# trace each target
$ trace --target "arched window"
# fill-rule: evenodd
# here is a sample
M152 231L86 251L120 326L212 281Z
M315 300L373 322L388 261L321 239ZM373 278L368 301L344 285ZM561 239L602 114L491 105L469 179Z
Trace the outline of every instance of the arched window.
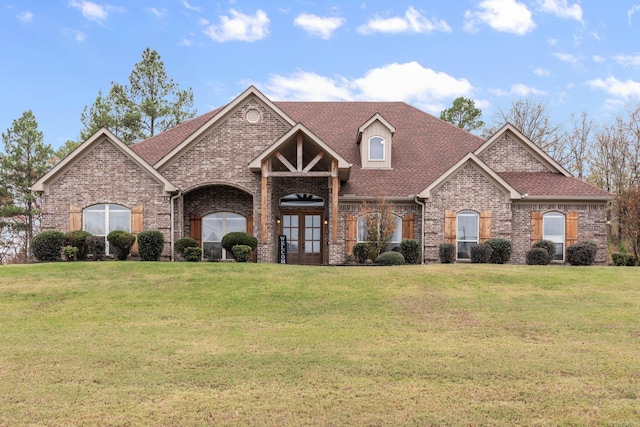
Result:
M457 259L470 259L471 250L470 250L471 246L478 244L479 231L479 214L473 211L465 210L467 211L461 211L457 216L457 228L456 232L457 244Z
M558 212L551 212L543 215L543 239L548 240L554 243L556 249L555 256L551 259L562 261L564 260L565 232L565 216Z
M369 139L369 161L383 161L385 158L385 139L379 136L375 136L370 138Z
M246 231L246 218L241 215L229 212L220 212L207 215L202 218L202 234L203 254L206 258L213 259L232 259L231 254L227 254L221 245L222 238L229 232Z
M127 208L119 205L111 204L100 204L83 209L83 230L88 232L95 236L104 236L106 253L110 254L114 253L109 247L108 241L106 241L106 237L111 231L120 230L131 232L131 211Z
M357 226L357 239L358 243L368 242L368 231L369 221L376 221L374 226L379 227L379 213L375 212L368 215L363 215L358 217ZM392 239L384 250L393 250L399 247L402 240L402 218L393 214L395 221L395 230Z

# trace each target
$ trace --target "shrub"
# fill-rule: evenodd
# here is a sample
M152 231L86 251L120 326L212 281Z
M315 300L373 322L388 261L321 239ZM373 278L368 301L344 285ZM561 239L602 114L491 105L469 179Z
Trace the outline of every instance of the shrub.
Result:
M88 232L80 230L76 230L65 233L64 238L64 246L70 246L74 247L78 249L76 257L77 260L85 260L87 253L87 244L86 239L92 235Z
M191 247L199 247L199 245L198 241L192 238L184 238L177 240L174 244L175 250L183 257L185 256L185 252L186 248Z
M631 255L629 255L627 261L626 266L634 266L638 265L638 260L635 256Z
M401 265L405 263L405 259L403 255L399 252L393 251L388 251L382 253L376 258L375 263L388 266L393 265Z
M402 240L399 247L400 253L404 256L406 263L411 264L416 264L420 257L420 241L413 239Z
M92 256L93 261L103 260L105 256L105 238L101 236L90 236L86 238L87 250L87 254Z
M48 230L37 234L31 239L31 246L33 254L38 261L59 261L61 258L61 252L64 240L64 234L58 231L52 230Z
M490 260L491 263L498 264L505 264L510 260L512 249L511 241L506 239L500 238L494 238L486 241L485 243L491 247L492 249Z
M526 253L526 263L529 265L549 265L550 261L549 253L547 249L543 247L534 247Z
M616 266L624 266L628 265L628 261L629 257L628 254L624 253L613 253L612 256L613 264Z
M137 237L138 243L139 255L142 261L158 261L162 253L164 246L164 235L159 231L144 231L139 233Z
M456 245L449 243L443 243L439 245L439 257L441 263L452 263L455 261L456 249Z
M129 255L131 248L135 242L136 238L133 234L127 232L122 230L114 230L107 235L107 239L110 244L114 247L117 260L126 260Z
M197 262L201 261L202 257L202 249L199 247L186 247L184 251L184 257L186 261L193 262Z
M77 247L73 246L65 246L63 249L63 253L67 261L76 261L78 258L79 249Z
M482 243L480 244L472 245L470 249L471 255L470 253L470 258L472 263L488 263L491 259L492 251L492 247L486 243Z
M254 251L257 247L258 243L257 238L248 234L244 232L231 232L222 237L221 245L228 253L233 254L232 250L234 246L239 245L244 245L248 246Z
M353 248L353 254L355 258L355 259L358 263L362 264L366 263L367 259L369 258L368 251L368 245L365 243L356 243Z
M579 242L573 245L572 245L567 248L567 260L571 265L580 266L585 266L592 265L594 262L597 249L595 244L592 242Z
M251 247L247 245L236 245L232 248L232 252L234 259L238 262L246 262L250 259L252 251Z
M555 245L554 243L548 240L542 240L535 242L532 246L532 248L544 248L548 253L549 259L549 263L555 256L556 250Z

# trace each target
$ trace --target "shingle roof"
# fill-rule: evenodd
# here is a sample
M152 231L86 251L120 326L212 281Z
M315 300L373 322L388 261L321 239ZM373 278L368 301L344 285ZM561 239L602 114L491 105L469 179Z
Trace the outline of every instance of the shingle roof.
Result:
M530 197L547 197L554 198L563 197L570 198L574 197L599 199L602 198L609 198L609 193L595 186L573 177L566 177L561 174L541 172L500 172L500 176L522 194L526 194Z

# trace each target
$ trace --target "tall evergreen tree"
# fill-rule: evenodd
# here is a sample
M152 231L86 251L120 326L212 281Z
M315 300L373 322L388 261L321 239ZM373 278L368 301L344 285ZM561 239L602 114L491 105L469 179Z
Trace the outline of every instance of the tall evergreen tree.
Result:
M100 91L91 108L85 107L81 119L84 126L80 136L81 140L85 140L102 127L106 127L125 143L130 144L138 140L150 137L195 116L193 108L193 94L191 89L180 90L175 82L167 76L163 61L157 51L146 48L143 53L141 61L136 64L129 78L129 86L113 82L107 97Z
M458 97L453 102L452 107L449 108L442 111L440 115L440 119L449 122L462 129L471 132L484 126L484 122L480 119L482 114L481 109L475 106L475 102L473 100L462 97Z
M5 193L5 198L9 197L12 203L6 205L3 211L8 227L23 238L22 247L24 255L28 255L29 249L29 243L39 222L40 206L38 194L31 191L31 187L51 166L53 155L53 150L50 145L43 144L43 134L38 129L38 124L33 114L30 110L22 114L20 118L13 121L12 127L2 134L2 138L4 145L4 154L0 155L0 185Z

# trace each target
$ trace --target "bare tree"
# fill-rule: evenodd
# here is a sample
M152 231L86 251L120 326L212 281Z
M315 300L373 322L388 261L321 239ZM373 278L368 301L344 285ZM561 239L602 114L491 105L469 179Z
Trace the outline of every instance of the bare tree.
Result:
M589 154L591 150L593 133L596 126L595 122L589 118L587 112L583 111L579 117L574 114L571 115L572 129L567 135L566 142L564 149L566 161L565 165L570 172L581 179L585 178L590 159Z

